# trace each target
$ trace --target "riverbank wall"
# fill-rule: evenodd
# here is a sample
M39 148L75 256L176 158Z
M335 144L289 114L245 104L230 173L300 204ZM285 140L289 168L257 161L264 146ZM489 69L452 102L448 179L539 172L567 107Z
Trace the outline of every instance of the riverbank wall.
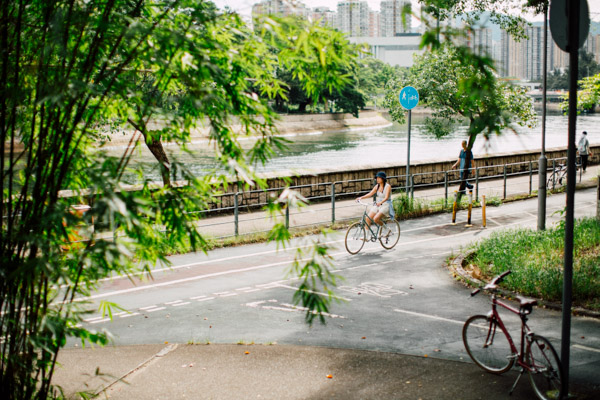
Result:
M267 182L269 189L282 188L289 185L299 192L302 196L316 200L340 195L357 196L371 190L374 184L374 176L379 171L384 171L388 177L388 182L395 188L404 187L406 183L406 164L374 164L372 165L351 170L334 168L317 170L306 169L298 170L293 173L283 172L261 175ZM487 177L520 174L530 172L537 173L540 151L521 151L512 153L501 153L475 157L476 169L472 176L473 180L477 174L481 180ZM459 178L459 171L451 169L457 158L438 160L431 160L410 164L410 172L414 185L442 186L446 182L454 186ZM214 208L233 207L236 200L239 207L249 209L266 203L270 194L259 190L245 190L242 185L234 183L223 194L221 204L213 204ZM567 156L567 148L553 148L545 150L549 169L554 158L557 163L564 163ZM589 164L594 165L600 163L600 146L593 146ZM537 181L533 187L537 189Z
M386 114L386 110L365 110L360 112L358 119L351 114L345 113L299 114L279 114L279 119L275 124L279 135L290 135L358 129L383 128L393 124L381 114ZM122 132L112 133L107 135L108 140L102 145L106 148L127 146L131 144L131 140L136 131L127 130ZM196 128L191 131L190 142L205 140L209 139L210 129L209 124L205 122L205 126ZM231 129L235 132L243 136L243 129L241 125L232 122ZM156 122L150 122L149 129L153 130L162 128L161 124Z

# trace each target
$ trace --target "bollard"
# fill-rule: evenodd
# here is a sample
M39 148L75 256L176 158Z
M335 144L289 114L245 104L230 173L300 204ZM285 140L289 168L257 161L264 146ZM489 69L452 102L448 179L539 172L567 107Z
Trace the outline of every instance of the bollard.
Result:
M455 197L453 205L452 218L452 224L455 225L456 219L456 214L458 205L457 202L458 197L458 193L459 192L455 191Z
M469 190L469 196L468 213L468 217L466 227L472 227L471 218L472 213L473 195L473 191L471 190Z
M482 225L485 229L486 225L486 206L485 195L482 195Z

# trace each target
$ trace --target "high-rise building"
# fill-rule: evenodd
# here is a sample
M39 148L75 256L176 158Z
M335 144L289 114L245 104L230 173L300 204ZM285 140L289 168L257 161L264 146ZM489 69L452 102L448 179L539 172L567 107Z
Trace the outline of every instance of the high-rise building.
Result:
M252 6L252 13L253 17L260 15L274 15L285 16L296 15L304 17L308 17L309 11L303 3L297 0L264 0Z
M345 1L340 1L337 6L337 28L342 32L346 33L350 36L369 36L369 9L367 1L353 0L347 0Z
M543 26L533 26L526 29L526 34L528 38L517 41L511 37L503 30L502 35L501 44L502 48L501 55L501 64L499 71L501 75L513 77L523 80L535 81L543 79ZM548 47L547 66L548 72L561 67L560 56L557 52L558 48L551 39L550 33L548 27Z
M380 14L379 12L370 10L369 13L369 32L368 36L371 37L377 37L381 36L380 18Z
M408 33L411 29L411 15L410 10L411 4L411 0L382 0L380 4L380 36L385 37L392 37L402 33Z
M314 21L318 21L321 26L336 27L336 13L328 8L326 7L315 7L310 14L310 18Z

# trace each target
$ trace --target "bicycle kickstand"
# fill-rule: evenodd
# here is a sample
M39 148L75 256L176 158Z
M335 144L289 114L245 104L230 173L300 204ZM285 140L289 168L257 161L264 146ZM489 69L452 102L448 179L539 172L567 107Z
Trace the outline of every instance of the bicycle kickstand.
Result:
M511 396L514 390L523 374L524 374L525 370L524 368L521 368L520 372L510 391L509 394L509 396Z

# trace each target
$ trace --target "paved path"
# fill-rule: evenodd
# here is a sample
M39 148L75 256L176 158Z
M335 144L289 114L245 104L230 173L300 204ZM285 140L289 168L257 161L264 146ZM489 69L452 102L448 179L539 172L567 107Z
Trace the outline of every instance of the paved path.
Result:
M314 399L327 398L353 399L392 398L454 399L505 398L516 376L516 370L500 377L486 374L476 368L465 354L460 337L461 325L468 315L485 312L489 306L484 296L468 299L469 290L456 283L442 266L445 257L471 242L505 226L535 226L537 199L490 208L488 228L482 229L480 219L474 218L474 228L464 228L465 212L458 214L459 225L450 226L448 213L402 222L403 235L397 247L389 253L374 243L357 256L349 256L341 249L342 231L329 238L336 260L333 268L344 278L335 294L348 300L331 308L327 325L308 329L303 320L303 314L289 305L297 281L284 276L292 254L274 251L262 244L217 250L206 255L185 255L173 257L174 269L155 273L155 279L131 286L126 279L106 282L92 301L109 300L122 304L131 313L115 316L112 322L93 315L88 322L90 328L113 331L116 346L103 349L65 349L59 358L65 367L58 370L55 379L70 394L87 386L96 391L124 376L130 384L114 383L108 393L111 398L233 398ZM573 317L571 369L573 391L591 399L600 396L600 351L599 320ZM531 321L535 331L549 337L558 348L560 338L560 312L537 308ZM595 189L576 193L576 215L592 215L596 212ZM564 207L564 194L548 197L550 223L558 217L553 211ZM524 378L512 397L516 399L532 399L532 391ZM93 376L97 366L107 376ZM237 342L257 345L232 345Z

